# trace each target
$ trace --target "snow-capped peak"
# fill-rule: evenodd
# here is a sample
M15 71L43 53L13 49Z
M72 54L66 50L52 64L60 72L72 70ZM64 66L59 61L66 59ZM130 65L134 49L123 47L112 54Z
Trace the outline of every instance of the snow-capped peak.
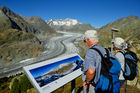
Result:
M59 26L63 26L63 25L67 26L71 26L79 24L81 24L78 20L74 19L72 19L66 18L65 20L59 19L57 20L56 18L55 20L51 19L45 22L51 26L54 25Z

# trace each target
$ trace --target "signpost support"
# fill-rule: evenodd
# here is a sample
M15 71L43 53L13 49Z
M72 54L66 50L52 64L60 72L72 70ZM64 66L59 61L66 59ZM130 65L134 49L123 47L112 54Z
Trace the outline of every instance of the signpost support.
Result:
M71 81L71 93L76 93L75 90L75 79Z
M113 53L114 40L114 32L119 32L119 30L114 28L111 29L112 33L112 37L111 46L111 53Z

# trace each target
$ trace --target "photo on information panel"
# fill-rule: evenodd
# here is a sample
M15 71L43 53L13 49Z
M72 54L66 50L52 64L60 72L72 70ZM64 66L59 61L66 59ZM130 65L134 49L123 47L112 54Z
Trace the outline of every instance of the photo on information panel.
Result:
M70 73L80 68L83 62L83 60L78 56L74 56L72 57L58 61L51 64L48 64L41 67L35 68L28 71L32 74L32 75L36 81L39 85L41 87L42 87L62 77L69 74Z

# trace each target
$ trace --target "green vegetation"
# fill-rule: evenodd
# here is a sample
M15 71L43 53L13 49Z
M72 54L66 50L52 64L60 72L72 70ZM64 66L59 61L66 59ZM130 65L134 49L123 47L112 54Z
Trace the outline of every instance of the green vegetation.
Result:
M12 83L11 86L11 93L26 93L28 89L32 88L33 87L28 79L25 75L22 75L18 78L14 78Z
M0 93L10 93L9 82L11 82L11 78L9 78L5 77L5 78L0 79Z
M28 79L25 74L21 74L23 75L20 75L10 79L10 80L7 81L7 83L2 83L4 84L0 83L3 85L0 85L0 93L37 93L37 92L33 87ZM51 93L71 93L71 82L68 83L60 88L56 90L53 92ZM79 77L75 79L76 87L75 85L76 89L76 93L79 93L80 90L81 92L82 88L82 84L83 84L82 80L82 76L79 76ZM10 81L10 85L9 83Z
M13 83L11 89L11 93L20 93L20 89L19 82L17 78L16 77L13 81Z
M8 91L10 91L9 87L7 83L6 83L0 86L0 93L4 93L7 92L8 93Z

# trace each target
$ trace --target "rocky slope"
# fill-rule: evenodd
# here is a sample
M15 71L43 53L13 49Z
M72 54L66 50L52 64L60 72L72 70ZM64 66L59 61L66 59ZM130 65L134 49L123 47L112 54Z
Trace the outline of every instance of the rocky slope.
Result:
M0 8L0 54L0 66L8 65L9 63L14 62L19 62L21 60L26 59L32 57L38 56L41 52L43 49L43 48L40 41L35 35L40 33L39 31L30 24L26 22L23 18L16 14L8 8L3 6L1 7Z
M0 33L0 67L3 66L7 65L12 62L20 62L18 61L22 60L40 55L40 54L43 49L42 45L41 47L41 43L31 32L30 34L25 32L12 29L7 29L9 30L5 30L1 32Z
M18 62L18 61L32 57L36 57L36 56L40 55L41 51L43 50L43 46L41 45L42 41L43 41L50 37L59 35L56 31L49 26L46 22L39 17L35 16L30 17L26 17L19 15L18 15L8 8L4 6L0 7L0 52L3 54L0 54L0 66L6 64L4 63L14 62Z
M47 23L38 16L25 17L20 15L26 22L30 24L39 31L39 34L35 35L40 39L45 39L46 37L50 37L58 35L58 33L56 33L56 31L50 27Z
M17 29L21 31L30 32L34 33L35 34L40 32L37 32L37 31L33 26L29 24L22 18L18 15L16 14L8 8L4 6L3 6L1 7L0 8L0 24L1 28L0 26L0 31L10 29Z
M68 18L64 20L61 19L57 20L55 20L57 19L53 20L52 19L45 22L52 27L54 29L58 31L65 31L76 32L80 33L78 32L83 33L87 30L96 29L89 24L85 24L81 23L78 21L74 19L70 19Z
M98 29L99 33L100 39L101 44L106 45L110 45L112 32L111 33L111 28L115 28L121 30L118 32L114 32L114 36L116 37L118 36L124 38L126 40L130 39L128 40L139 43L140 35L140 30L139 32L140 28L140 19L136 16L129 16L127 17L121 18L104 26Z

